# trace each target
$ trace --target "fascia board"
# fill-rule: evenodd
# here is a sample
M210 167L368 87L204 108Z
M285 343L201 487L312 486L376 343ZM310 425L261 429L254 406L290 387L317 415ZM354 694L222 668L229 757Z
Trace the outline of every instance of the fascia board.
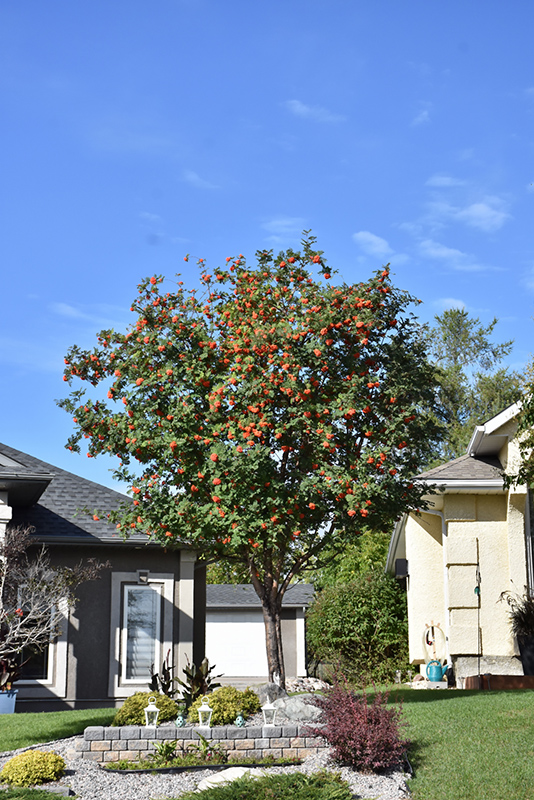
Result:
M424 499L432 499L436 494L461 493L504 493L504 481L500 479L493 479L489 480L471 480L467 481L461 480L444 480L439 483L427 483L428 487L438 490L433 494ZM424 480L419 483L425 484Z
M484 438L491 435L507 422L514 418L520 413L522 406L521 402L518 401L502 411L483 425L476 427L468 446L467 453L471 456L475 456L477 453Z

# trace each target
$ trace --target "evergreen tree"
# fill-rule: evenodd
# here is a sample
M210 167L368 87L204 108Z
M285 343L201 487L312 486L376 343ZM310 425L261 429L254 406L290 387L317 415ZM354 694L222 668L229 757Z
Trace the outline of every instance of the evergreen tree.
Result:
M440 371L440 400L445 412L447 431L444 441L435 447L430 466L464 455L475 426L484 422L520 398L521 390L521 374L498 365L512 352L513 340L495 344L491 339L498 321L495 317L487 326L483 325L478 318L470 317L465 309L447 309L443 314L435 317L436 323L429 331L429 346L432 357Z

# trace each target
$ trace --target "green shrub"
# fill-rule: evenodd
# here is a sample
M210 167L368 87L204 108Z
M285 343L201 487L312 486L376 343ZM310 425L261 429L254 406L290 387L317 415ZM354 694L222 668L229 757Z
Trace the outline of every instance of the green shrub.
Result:
M188 793L182 796L181 800L260 800L265 797L271 800L350 800L353 796L346 782L337 775L322 771L311 775L305 775L301 773L268 775L255 779L246 776L228 784L214 787L200 792Z
M57 780L62 776L65 768L65 761L56 753L37 750L29 750L13 757L5 764L0 774L0 779L4 782L16 786L29 786Z
M131 725L145 725L145 717L144 710L149 703L149 698L155 697L155 704L159 710L158 722L165 722L176 718L179 712L179 707L175 701L168 697L162 694L155 695L149 692L138 692L128 698L117 712L112 723L113 726Z
M393 680L396 669L408 669L407 624L406 597L392 576L384 574L382 570L375 570L359 576L349 583L327 587L318 594L307 615L307 644L311 655L318 660L331 663L353 682L361 685L372 682L378 683Z
M238 715L242 714L245 718L259 711L261 707L257 695L249 688L242 692L232 686L227 686L214 690L208 697L210 706L213 710L211 725L224 725L233 723ZM202 702L202 698L198 698L190 707L188 719L192 722L198 722L198 710Z

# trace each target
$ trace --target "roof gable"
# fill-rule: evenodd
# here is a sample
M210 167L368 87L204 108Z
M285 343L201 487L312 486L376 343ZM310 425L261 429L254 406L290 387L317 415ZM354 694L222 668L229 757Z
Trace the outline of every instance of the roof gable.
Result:
M79 511L83 508L100 509L105 512L116 509L130 501L127 496L96 483L54 466L21 451L0 443L0 488L5 483L10 504L13 508L13 524L28 524L34 527L36 536L49 542L58 541L92 542L122 540L113 524L104 519L94 520L92 516ZM22 497L15 490L14 481L18 478L25 481L46 480L46 484L33 502L27 502L27 497ZM9 486L11 480L11 492Z
M454 480L465 481L473 480L477 481L494 480L499 480L502 484L502 466L500 462L497 458L487 457L476 458L469 455L464 455L423 473L417 476L417 480L431 481L436 482Z

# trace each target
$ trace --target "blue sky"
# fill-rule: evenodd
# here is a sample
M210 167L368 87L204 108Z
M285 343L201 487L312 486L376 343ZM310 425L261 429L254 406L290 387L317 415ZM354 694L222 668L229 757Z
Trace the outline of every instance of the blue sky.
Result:
M487 323L498 316L497 339L515 339L510 365L522 369L533 351L534 249L534 61L532 55L533 5L525 0L439 3L347 0L274 0L263 4L242 0L48 0L2 0L0 7L0 102L3 144L0 155L1 285L0 349L2 441L66 469L110 485L109 464L64 451L72 422L53 400L64 395L63 358L70 345L92 346L96 332L105 327L126 328L137 282L146 275L182 273L189 282L195 281L195 267L182 261L187 252L215 266L238 252L252 259L257 248L298 246L302 229L311 228L341 280L359 282L384 263L391 262L396 284L424 300L418 311L423 321L456 304Z

